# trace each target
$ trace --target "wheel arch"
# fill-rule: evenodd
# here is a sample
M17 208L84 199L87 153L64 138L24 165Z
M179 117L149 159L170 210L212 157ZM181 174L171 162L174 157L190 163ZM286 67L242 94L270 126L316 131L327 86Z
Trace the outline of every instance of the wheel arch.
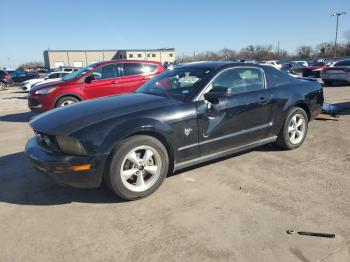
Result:
M57 104L57 103L61 98L68 97L73 97L79 100L80 101L84 100L83 99L82 97L76 94L70 93L66 93L64 94L63 94L57 97L54 102L53 104L53 108L55 108Z
M300 102L300 101L296 103L289 108L293 107L297 107L301 108L306 112L308 119L309 122L311 119L311 114L310 109L306 103L304 102Z

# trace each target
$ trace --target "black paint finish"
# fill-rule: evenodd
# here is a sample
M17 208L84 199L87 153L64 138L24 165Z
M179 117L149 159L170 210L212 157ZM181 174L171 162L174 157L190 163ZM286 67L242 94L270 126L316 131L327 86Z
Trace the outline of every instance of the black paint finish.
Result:
M195 93L186 101L181 102L167 97L138 93L102 98L79 103L50 111L41 115L30 122L30 126L36 131L54 136L59 135L71 136L79 140L86 150L88 155L83 162L81 157L70 156L62 157L62 152L47 152L43 150L32 140L28 142L26 152L32 160L34 165L47 166L46 162L68 165L78 160L84 164L88 160L100 166L94 167L94 174L89 174L89 181L85 182L83 175L79 182L67 183L67 173L62 179L50 169L43 170L58 181L75 186L99 186L106 160L113 149L118 149L118 143L127 137L140 133L154 136L164 143L167 149L175 170L227 154L240 151L274 141L281 128L288 109L293 106L300 106L306 110L310 120L314 119L321 110L323 102L323 93L320 84L315 81L295 79L286 75L287 82L279 83L272 78L276 70L266 66L226 62L205 62L187 65L193 67L205 67L213 70L210 76L198 86ZM232 67L249 67L260 68L265 72L266 82L265 89L223 97L217 104L213 105L202 99L200 95L214 77L222 71ZM185 130L190 130L187 136Z

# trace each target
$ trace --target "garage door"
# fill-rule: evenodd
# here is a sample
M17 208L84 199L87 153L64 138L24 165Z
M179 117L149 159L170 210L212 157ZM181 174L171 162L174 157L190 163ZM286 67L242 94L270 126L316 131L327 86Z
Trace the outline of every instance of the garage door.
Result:
M83 67L83 62L79 61L75 61L77 62L73 62L73 66L76 67Z
M55 62L55 68L63 67L64 66L64 62Z

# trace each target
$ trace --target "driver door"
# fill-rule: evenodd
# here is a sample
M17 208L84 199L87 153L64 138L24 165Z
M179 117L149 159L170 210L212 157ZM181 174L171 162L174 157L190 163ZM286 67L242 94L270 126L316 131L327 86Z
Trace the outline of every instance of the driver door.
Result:
M202 100L197 102L199 140L200 150L202 155L206 155L221 152L253 143L267 137L268 133L272 125L272 110L270 90L266 88L264 71L262 69L253 67L245 67L237 68L228 68L217 75L209 86L209 90L215 87L228 87L232 90L232 95L218 98L216 101L208 101L203 98Z

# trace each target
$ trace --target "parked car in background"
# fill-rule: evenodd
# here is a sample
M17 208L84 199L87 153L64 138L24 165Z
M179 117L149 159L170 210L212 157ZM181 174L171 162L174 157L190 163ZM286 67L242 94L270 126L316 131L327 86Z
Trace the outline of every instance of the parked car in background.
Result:
M79 70L82 68L74 67L62 66L60 67L54 71L65 72L71 73Z
M35 85L40 83L41 84L45 84L61 80L61 78L71 73L67 72L52 72L41 78L38 78L32 79L22 82L21 87L22 90L26 91L30 91L31 88Z
M118 60L114 61L112 60L93 64L81 69L66 76L60 81L47 84L39 84L30 90L28 97L28 103L30 110L38 112L43 112L53 108L65 106L76 102L100 97L133 92L140 86L151 78L165 70L163 66L157 62L134 60Z
M11 75L6 72L7 71L1 70L0 71L0 90L4 90L5 89L11 84L12 84L12 79Z
M35 168L48 175L60 183L76 187L98 188L103 179L112 191L123 199L134 200L150 195L159 187L168 173L214 159L273 142L285 149L295 149L302 145L307 135L308 123L320 113L324 99L321 85L317 81L296 79L270 66L221 61L223 62L206 62L187 64L164 72L144 84L132 94L121 95L87 101L48 112L29 122L36 136L29 140L26 146L26 152Z
M30 72L20 71L16 71L12 73L11 74L11 75L13 83L18 84L20 84L25 81L30 79L39 78L39 73L37 72Z
M290 63L296 66L303 66L307 67L308 66L308 62L304 60L292 60L294 61L290 61Z
M343 60L335 62L335 63L328 67L325 67L321 73L321 77L323 81L326 85L331 85L335 82L345 82L350 83L350 59L346 60Z
M320 77L320 72L325 68L326 64L325 62L315 62L311 63L308 63L308 66L304 66L304 65L292 67L289 70L290 73L301 77L316 77L316 78Z
M282 65L279 61L275 60L269 60L265 61L262 61L259 63L264 64L270 65L278 69L281 69L282 67Z

